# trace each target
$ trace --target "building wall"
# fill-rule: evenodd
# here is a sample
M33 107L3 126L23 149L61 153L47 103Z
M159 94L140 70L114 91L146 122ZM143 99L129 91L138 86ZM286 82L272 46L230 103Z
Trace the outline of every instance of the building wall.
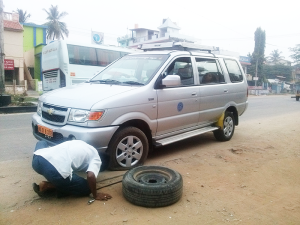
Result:
M33 41L33 27L23 26L24 30L23 37L24 38L23 47L24 52L26 52L33 48L34 48Z
M34 60L35 60L33 56L34 56L34 48L33 48L25 52L24 53L24 59L27 67L29 67L34 68L35 65Z
M35 47L36 46L40 44L47 44L45 43L44 42L44 34L43 30L45 29L40 28L36 28L36 43Z
M18 83L16 84L22 84L24 81L24 75L23 64L24 60L23 55L23 32L19 32L7 30L4 30L4 47L5 59L12 59L14 60L14 64L15 70L14 72L17 79L16 79Z
M46 31L47 27L42 25L30 24L25 23L23 24L24 30L24 44L23 48L24 52L24 56L25 62L27 67L34 68L34 74L30 74L32 75L34 79L36 79L40 80L40 72L41 68L40 61L40 53L42 50L43 45L46 45Z
M34 79L42 80L41 79L41 61L40 59L42 58L38 57L35 57L35 64L34 69L35 67L34 72Z
M12 31L4 30L4 48L5 58L10 57L19 58L23 58L23 36L22 32L18 32Z

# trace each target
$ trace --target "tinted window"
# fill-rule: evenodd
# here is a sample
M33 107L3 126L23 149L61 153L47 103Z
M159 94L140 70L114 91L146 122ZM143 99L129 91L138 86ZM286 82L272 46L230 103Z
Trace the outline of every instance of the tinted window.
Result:
M175 59L167 69L165 73L165 75L178 75L180 76L182 85L193 85L194 83L194 78L192 66L191 59L190 57L183 57Z
M84 47L82 46L68 45L69 63L71 64L88 65L92 65L97 66L97 61L96 52L94 48Z
M218 66L218 62L214 59L196 58L196 63L199 75L199 79L201 84L212 84L224 82L224 75L223 75L219 65Z
M72 45L67 45L69 58L69 63L72 64L86 65L95 66L102 66L104 67L121 57L126 55L129 53L124 52L114 51L102 49L87 47Z
M97 54L98 58L98 65L101 66L106 66L108 65L117 59L121 57L121 52L111 51L103 49L96 49Z
M224 59L225 64L227 68L231 82L239 82L243 81L243 76L239 66L238 67L238 63L234 60L228 59Z

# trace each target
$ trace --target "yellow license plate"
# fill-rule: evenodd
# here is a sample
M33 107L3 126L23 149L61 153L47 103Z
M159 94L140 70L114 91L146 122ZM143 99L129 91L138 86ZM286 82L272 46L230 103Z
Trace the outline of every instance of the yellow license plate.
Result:
M43 134L48 136L53 137L53 130L43 126L39 125L37 125L38 127L38 131Z

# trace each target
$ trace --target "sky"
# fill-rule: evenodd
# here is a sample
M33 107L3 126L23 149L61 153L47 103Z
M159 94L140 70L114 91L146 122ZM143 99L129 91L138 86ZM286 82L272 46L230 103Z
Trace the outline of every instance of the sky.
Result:
M245 56L249 53L253 54L254 46L254 32L259 27L266 32L266 41L265 56L269 56L273 50L278 50L285 59L292 61L290 55L293 53L288 49L300 43L300 34L298 0L273 1L267 0L254 0L250 1L236 0L210 0L206 1L194 0L175 1L157 0L144 1L140 0L92 0L76 1L58 0L46 1L42 0L38 1L34 0L3 0L4 8L4 12L12 12L21 9L32 15L27 22L32 22L40 25L46 22L47 13L42 9L49 9L51 5L57 6L60 12L66 12L69 14L61 21L66 23L70 32L67 40L91 43L91 31L104 32L104 44L114 45L118 45L117 38L126 35L137 23L139 28L144 28L157 30L162 23L163 19L169 18L181 28L180 34L187 35L197 38L202 45L206 45L215 46L228 51L238 52L240 56Z

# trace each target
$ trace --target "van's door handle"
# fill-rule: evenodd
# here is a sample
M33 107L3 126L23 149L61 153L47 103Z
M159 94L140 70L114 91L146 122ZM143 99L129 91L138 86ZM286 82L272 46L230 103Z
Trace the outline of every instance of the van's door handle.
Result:
M195 91L193 94L192 92L192 96L197 96L197 93Z
M228 93L228 90L226 89L223 90L225 91L223 92Z

